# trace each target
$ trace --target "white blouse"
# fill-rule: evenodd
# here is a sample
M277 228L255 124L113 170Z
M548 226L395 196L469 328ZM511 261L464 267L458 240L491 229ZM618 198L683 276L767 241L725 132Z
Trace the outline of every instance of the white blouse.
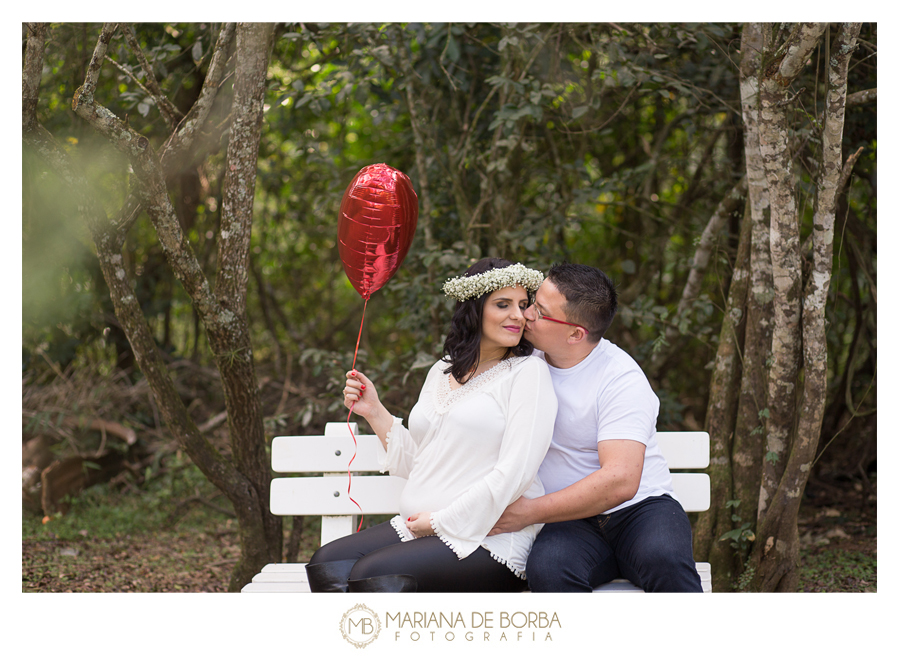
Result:
M532 525L514 533L486 536L507 506L523 495L531 499L545 493L536 473L550 445L557 409L557 401L546 362L536 357L512 357L451 391L447 362L439 361L430 369L416 405L411 410L408 431L397 417L387 436L387 452L378 445L381 469L408 480L400 498L400 514L390 521L403 541L415 540L404 521L415 512L432 512L431 524L436 533L462 560L482 545L498 560L524 580L526 559L541 525Z

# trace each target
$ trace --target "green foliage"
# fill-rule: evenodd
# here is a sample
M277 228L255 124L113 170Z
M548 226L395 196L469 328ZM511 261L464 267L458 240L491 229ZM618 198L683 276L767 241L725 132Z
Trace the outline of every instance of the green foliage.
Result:
M665 356L665 367L650 376L663 401L660 429L681 428L688 414L702 424L711 363L714 359L738 233L736 217L720 233L701 294L681 315L676 310L699 237L715 207L743 173L737 69L739 24L538 24L448 23L338 24L296 23L279 26L272 56L256 193L248 305L255 359L283 375L288 359L301 379L321 392L283 422L299 428L333 419L341 376L351 365L363 304L345 277L335 245L338 208L347 183L363 165L383 161L409 174L420 197L419 230L400 272L367 305L360 366L378 374L401 411L414 400L418 369L439 356L453 304L438 293L440 284L483 255L498 255L543 269L562 259L599 266L619 285L620 313L607 335L645 365L652 355ZM106 290L77 214L53 176L26 154L23 166L23 344L26 367L45 368L35 349L62 364L102 336L126 366L128 346L116 328ZM853 107L847 112L847 148L865 145L836 235L835 274L828 317L831 400L851 399L865 413L874 406L875 358L875 175L876 149L874 113ZM39 117L82 167L111 218L116 214L131 185L123 160L68 109L100 30L97 24L58 24L47 47ZM172 357L211 366L213 359L185 293L171 275L150 223L142 215L128 233L126 265L157 341ZM227 116L233 76L226 81L193 162L170 181L172 199L193 248L213 283L227 131L217 130ZM137 35L165 94L186 112L199 92L220 24L137 24ZM117 33L109 55L128 72L104 63L96 97L160 148L169 130L156 105L135 81L147 82L129 49ZM814 83L795 130L810 150L819 148L811 117L823 97ZM852 70L851 90L875 86L873 60ZM813 171L797 183L805 191L804 236L810 231ZM680 331L676 345L662 338L673 325Z
M723 534L718 541L729 541L732 548L741 553L745 552L751 542L755 541L755 534L752 529L753 525L750 521L742 522L742 518L736 514L732 513L731 521L736 524L740 523L740 526ZM726 509L731 508L736 510L742 501L739 500L730 500L725 503Z
M745 564L735 583L735 591L742 592L748 591L751 584L756 573L755 567L750 566L749 559Z

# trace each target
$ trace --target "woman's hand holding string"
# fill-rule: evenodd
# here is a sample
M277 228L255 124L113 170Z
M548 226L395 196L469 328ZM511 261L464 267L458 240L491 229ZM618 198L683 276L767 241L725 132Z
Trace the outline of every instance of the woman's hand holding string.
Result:
M344 405L354 413L364 417L386 447L385 438L393 424L393 418L380 401L374 384L363 374L356 370L348 371L345 387L343 391L344 397Z

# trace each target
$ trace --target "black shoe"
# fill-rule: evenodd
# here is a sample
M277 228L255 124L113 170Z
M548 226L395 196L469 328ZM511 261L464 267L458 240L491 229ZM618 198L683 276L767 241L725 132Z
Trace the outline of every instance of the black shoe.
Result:
M413 592L417 591L417 581L413 576L402 574L392 574L349 581L349 592L354 593L385 592L389 593L400 592Z
M311 592L347 592L350 572L357 560L353 559L307 564L306 569Z

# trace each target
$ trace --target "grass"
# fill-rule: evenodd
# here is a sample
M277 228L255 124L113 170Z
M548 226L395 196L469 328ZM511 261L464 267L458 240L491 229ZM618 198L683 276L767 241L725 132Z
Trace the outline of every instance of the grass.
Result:
M874 554L837 548L813 551L807 550L801 552L800 591L805 592L877 592L877 560Z
M229 574L239 555L236 523L226 512L231 506L191 463L177 455L161 474L149 480L151 484L141 490L118 491L104 484L92 487L71 500L69 512L46 517L22 512L22 592L152 592L169 591L217 592L226 590ZM211 503L223 511L201 504L200 500Z
M237 558L238 546L220 541L215 534L162 532L154 535L150 541L129 535L113 538L70 540L23 540L23 592L221 592L226 590L229 567Z

